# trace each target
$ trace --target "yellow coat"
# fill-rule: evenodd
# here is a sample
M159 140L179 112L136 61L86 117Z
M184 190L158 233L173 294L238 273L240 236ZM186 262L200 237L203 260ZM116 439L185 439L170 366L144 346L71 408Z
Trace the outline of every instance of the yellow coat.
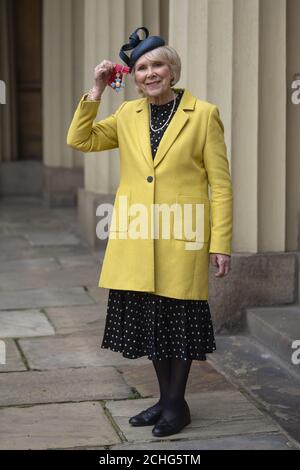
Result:
M99 287L150 292L159 295L181 299L208 300L208 281L209 253L231 254L232 224L232 188L224 136L224 129L217 106L197 98L185 89L177 110L165 132L153 161L150 140L148 100L143 98L123 102L115 113L102 120L95 122L100 101L85 101L83 95L76 110L67 135L67 144L74 148L83 152L93 152L119 148L120 162L120 182L115 196L114 210L118 213L121 196L127 196L127 207L137 203L143 204L147 208L149 218L152 204L191 204L194 212L195 203L204 205L204 228L200 244L187 234L172 233L175 217L171 211L171 235L168 239L162 238L160 228L158 237L152 236L150 220L147 237L130 238L130 226L138 214L128 210L125 220L117 224L111 224L99 282ZM207 190L210 185L210 196Z

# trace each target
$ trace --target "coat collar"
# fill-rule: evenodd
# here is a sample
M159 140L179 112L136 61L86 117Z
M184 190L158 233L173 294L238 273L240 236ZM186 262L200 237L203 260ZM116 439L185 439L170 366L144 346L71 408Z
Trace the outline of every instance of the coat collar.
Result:
M184 111L192 111L194 110L197 98L192 95L187 89L179 88L173 88L174 91L184 90L181 100L177 109L162 137L157 150L154 161L152 155L150 137L149 108L148 106L149 102L147 97L137 100L135 122L137 135L142 152L148 164L152 168L157 166L165 156L171 146L178 136L181 130L185 125L189 119L189 113Z

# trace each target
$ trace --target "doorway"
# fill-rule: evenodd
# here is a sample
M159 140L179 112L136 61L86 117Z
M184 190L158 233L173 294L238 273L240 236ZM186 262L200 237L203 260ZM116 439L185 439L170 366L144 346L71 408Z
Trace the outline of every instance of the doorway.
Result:
M42 0L29 0L23 1L17 0L13 0L12 17L12 22L14 41L15 83L16 113L17 151L17 160L22 161L29 160L42 161L42 4Z

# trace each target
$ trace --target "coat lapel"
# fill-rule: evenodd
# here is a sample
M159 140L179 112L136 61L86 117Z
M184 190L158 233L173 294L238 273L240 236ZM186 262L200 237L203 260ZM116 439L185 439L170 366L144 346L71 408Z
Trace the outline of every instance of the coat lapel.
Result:
M150 137L150 129L149 116L148 99L146 98L139 100L136 108L136 118L135 120L136 130L141 150L148 164L151 168L155 167L160 163L167 153L169 149L175 141L180 132L190 118L189 113L185 112L187 110L194 110L196 101L196 98L185 88L184 92L176 112L175 113L160 142L154 159L152 157ZM175 92L182 89L173 88Z

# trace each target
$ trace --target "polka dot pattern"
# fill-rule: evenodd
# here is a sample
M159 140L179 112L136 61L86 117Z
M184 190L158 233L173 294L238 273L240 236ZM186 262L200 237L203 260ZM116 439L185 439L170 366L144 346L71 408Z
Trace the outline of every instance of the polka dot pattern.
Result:
M153 129L157 129L164 125L168 119L174 103L174 98L171 101L165 104L161 105L157 105L150 103L151 109L151 125ZM150 136L152 156L154 160L161 138L168 127L179 105L181 98L183 94L184 90L179 90L177 93L175 106L171 117L168 123L159 131L155 132L150 128Z
M175 299L146 292L110 289L108 298L106 323L101 347L122 353L123 357L132 359L147 356L149 360L156 359L170 358L206 360L206 353L212 353L216 348L214 334L209 305L207 300L193 300Z

